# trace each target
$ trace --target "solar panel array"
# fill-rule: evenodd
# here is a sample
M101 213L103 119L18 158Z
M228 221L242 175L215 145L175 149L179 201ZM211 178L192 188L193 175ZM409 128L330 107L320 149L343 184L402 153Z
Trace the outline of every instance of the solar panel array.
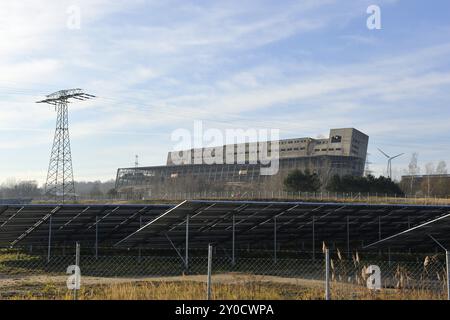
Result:
M98 239L98 244L111 245L127 236L170 208L170 205L2 205L0 209L0 246L13 246L33 244L38 245L47 245L50 236L53 245L69 244L76 241L91 245Z
M187 217L189 217L189 246L203 248L210 242L227 246L235 238L236 244L257 246L271 246L275 237L278 244L299 249L311 249L324 243L342 247L360 248L374 242L450 212L450 207L436 206L347 204L331 203L221 201L186 201L175 207L118 243L117 245L131 247L144 243L148 243L155 247L164 247L168 245L168 238L177 246L185 243Z
M433 220L448 215L450 211L450 206L383 205L324 203L229 201L185 201L176 205L0 205L0 246L47 245L50 239L53 246L81 242L88 246L96 244L106 247L131 248L135 247L166 248L185 246L188 231L189 248L205 248L209 242L225 247L231 246L231 242L243 247L262 248L273 246L274 239L281 248L292 248L308 250L320 249L322 242L342 248L359 249ZM442 233L449 234L450 228L450 219L443 219L429 225L426 231L440 238ZM414 241L414 233L410 233L409 238L403 241L390 241L389 246L402 248L413 245L417 247L433 247L432 242Z

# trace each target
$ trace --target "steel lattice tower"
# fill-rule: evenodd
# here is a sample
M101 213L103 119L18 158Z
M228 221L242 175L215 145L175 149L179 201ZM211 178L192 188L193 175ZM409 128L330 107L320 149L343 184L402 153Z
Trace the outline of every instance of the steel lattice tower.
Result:
M57 116L55 133L53 143L45 188L45 197L56 201L75 200L76 196L74 183L72 162L70 142L69 132L68 105L71 99L82 101L88 100L96 96L84 93L81 89L71 89L69 90L62 90L47 96L45 100L39 101L36 103L45 103L54 105Z

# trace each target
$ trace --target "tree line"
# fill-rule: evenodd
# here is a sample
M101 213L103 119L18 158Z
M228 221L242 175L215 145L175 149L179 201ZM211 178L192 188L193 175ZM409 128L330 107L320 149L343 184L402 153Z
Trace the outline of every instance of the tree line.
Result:
M44 196L45 188L41 186L35 181L17 181L14 179L10 179L0 185L0 199L32 199ZM104 182L100 181L84 182L75 182L76 193L81 197L90 197L94 198L99 197L112 197L116 195L115 186L115 180L110 180Z
M369 193L373 194L377 193L382 194L392 194L403 195L403 191L401 190L399 185L390 179L383 176L377 177L370 175L363 177L358 177L349 175L342 177L338 175L333 176L326 185L322 185L320 177L316 173L312 173L308 170L303 171L299 170L294 170L285 178L284 183L286 191L293 192L317 192L321 190L324 190L332 192L360 193Z

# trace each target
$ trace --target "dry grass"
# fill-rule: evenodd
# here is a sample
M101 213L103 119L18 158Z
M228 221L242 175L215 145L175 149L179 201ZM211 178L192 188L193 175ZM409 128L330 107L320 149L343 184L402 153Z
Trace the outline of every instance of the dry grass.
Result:
M358 253L353 256L351 261L345 261L338 249L337 257L331 260L332 292L332 300L426 300L445 299L445 270L441 270L441 265L436 257L426 257L422 268L416 271L416 278L406 269L398 267L392 283L385 284L384 288L393 288L375 292L364 289L366 278L362 271L350 280L346 276L354 274L354 270L363 270L365 264L361 262ZM205 299L206 293L205 275L190 275L152 278L117 278L82 276L82 288L78 295L81 300L200 300ZM292 278L271 276L253 275L246 273L232 273L224 271L224 273L213 275L213 300L320 300L324 298L324 282L319 280L309 280L299 277ZM0 299L41 300L58 300L73 299L73 292L67 290L66 283L67 275L47 273L39 268L29 270L20 264L6 263L17 259L17 253L11 253L7 251L0 251ZM422 276L435 272L444 289L435 291L425 290ZM27 263L33 261L34 257L21 253L21 259Z
M84 287L78 292L78 299L83 300L201 300L206 298L206 287L204 283L194 282L189 281L183 282L178 281L174 282L144 281L138 282L121 283L110 285L95 285ZM212 289L213 293L213 299L220 300L300 300L323 299L322 290L309 288L300 287L293 285L285 285L265 283L250 282L243 284L214 284ZM73 292L66 289L62 286L54 284L36 285L29 285L21 289L15 288L15 293L1 298L12 300L69 300L73 299Z
M104 284L84 286L78 293L78 299L83 300L204 300L206 295L206 287L205 283L193 281L137 281L133 282L110 284ZM213 300L322 300L324 296L324 289L313 285L309 287L302 285L273 283L267 282L255 282L250 281L243 283L217 283L212 285ZM388 289L377 292L370 291L361 287L334 282L331 294L333 299L338 300L430 300L443 299L446 297L428 291ZM7 295L0 295L1 299L20 300L73 300L73 292L68 290L59 283L43 283L25 285L21 288L17 287Z

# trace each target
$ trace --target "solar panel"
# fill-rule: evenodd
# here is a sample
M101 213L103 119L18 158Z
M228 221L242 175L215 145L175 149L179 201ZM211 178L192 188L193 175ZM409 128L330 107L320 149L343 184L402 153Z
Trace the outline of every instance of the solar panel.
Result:
M275 239L277 245L287 249L294 249L316 250L324 242L329 246L333 245L345 249L361 249L381 240L427 222L449 214L450 206L382 205L331 203L234 201L205 201L198 200L183 202L177 205L46 205L0 205L0 246L48 245L49 238L54 246L78 242L85 243L85 247L96 244L106 247L120 247L125 248L144 247L169 249L186 245L186 231L188 231L189 248L205 248L208 243L214 243L223 247L230 247L232 243L239 247L249 246L263 248L272 247ZM449 224L437 225L441 232L449 230ZM408 245L414 243L409 239ZM185 223L189 220L188 229Z
M118 241L139 228L170 208L170 205L2 205L0 209L0 246L13 246L33 244L38 245L47 245L50 236L53 245L77 242L93 244L97 238L99 244L109 245Z
M436 245L441 246L447 250L450 250L450 213L441 217L436 218L414 227L390 236L365 247L366 249L387 247L394 248L404 247L417 248L428 248L432 246L436 247Z
M189 247L205 248L208 242L228 246L233 239L242 245L270 246L276 236L277 243L286 247L311 248L324 242L330 245L358 248L427 221L450 212L450 207L446 206L384 205L324 203L283 202L219 201L186 201L172 208L140 229L118 242L115 246L134 247L141 244L156 247L181 246L186 240L186 222L189 218Z

